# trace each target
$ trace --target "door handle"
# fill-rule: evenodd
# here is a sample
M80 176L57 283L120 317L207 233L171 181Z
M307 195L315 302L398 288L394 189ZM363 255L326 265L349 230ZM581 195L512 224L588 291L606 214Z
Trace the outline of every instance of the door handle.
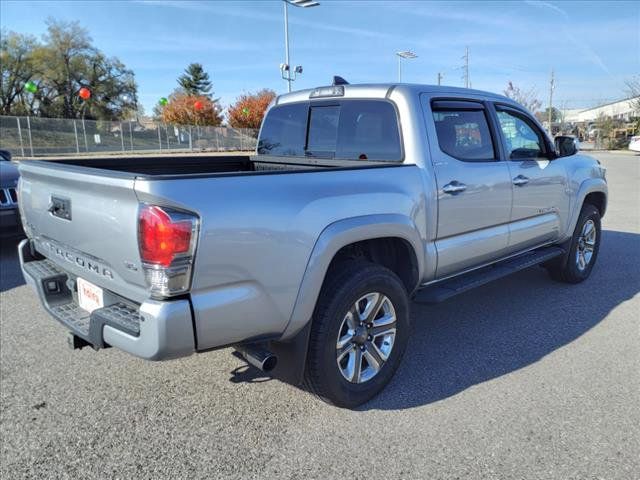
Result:
M529 178L523 175L519 175L513 179L513 184L517 186L522 186L526 185L529 181Z
M462 192L466 190L467 186L463 183L462 183L455 180L447 184L443 187L443 192L449 194L455 195Z

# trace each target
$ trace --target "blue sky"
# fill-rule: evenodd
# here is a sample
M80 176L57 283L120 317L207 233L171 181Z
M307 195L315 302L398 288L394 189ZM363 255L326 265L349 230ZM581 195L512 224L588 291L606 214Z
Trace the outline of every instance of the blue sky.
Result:
M291 63L304 65L304 73L294 84L294 89L328 84L335 73L352 82L391 82L397 79L396 50L412 50L420 57L406 62L403 67L403 82L436 83L437 72L444 72L444 84L462 86L462 58L466 45L470 50L470 75L473 88L501 92L509 80L526 89L534 87L546 106L550 69L556 70L556 103L573 109L625 96L624 80L640 73L640 2L568 2L554 1L497 2L357 1L320 0L321 6L308 9L289 7ZM135 72L141 101L149 114L159 97L166 96L176 87L176 79L189 62L200 62L211 75L216 94L226 106L242 93L268 87L281 93L286 91L286 83L280 79L279 64L284 61L283 14L281 1L184 1L36 2L3 0L0 4L0 23L3 29L40 36L45 30L44 20L49 16L65 20L78 20L90 33L96 46L108 55L117 57Z

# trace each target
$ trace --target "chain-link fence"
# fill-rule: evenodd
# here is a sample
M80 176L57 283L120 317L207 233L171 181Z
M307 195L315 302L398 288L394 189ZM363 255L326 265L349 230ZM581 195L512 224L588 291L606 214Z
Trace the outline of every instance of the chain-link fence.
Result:
M148 121L100 121L75 119L0 116L0 148L11 151L13 156L20 157L97 153L179 151L250 151L255 149L258 133L256 129L236 129L228 127L206 127L194 125L172 125Z

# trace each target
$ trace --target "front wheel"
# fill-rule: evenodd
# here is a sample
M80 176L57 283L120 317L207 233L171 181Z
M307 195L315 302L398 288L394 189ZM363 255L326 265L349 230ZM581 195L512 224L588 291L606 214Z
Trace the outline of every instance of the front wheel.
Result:
M555 262L547 266L550 276L557 280L569 283L580 283L588 278L595 263L599 250L601 235L601 219L599 211L596 207L590 204L585 204L582 209L572 237L569 246L568 252Z
M310 337L305 376L306 383L310 390L328 403L343 407L352 408L369 400L385 387L395 372L401 360L409 336L409 304L407 292L401 280L390 269L368 262L348 262L338 268L328 277L320 295L314 314Z

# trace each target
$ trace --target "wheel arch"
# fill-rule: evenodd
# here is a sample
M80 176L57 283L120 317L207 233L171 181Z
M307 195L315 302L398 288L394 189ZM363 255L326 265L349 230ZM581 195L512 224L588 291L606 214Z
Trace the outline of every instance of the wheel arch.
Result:
M572 210L570 219L567 230L564 237L565 240L573 235L580 213L585 203L591 203L599 210L601 217L605 214L607 206L608 194L608 189L605 180L601 178L592 178L582 182L576 193L576 199L575 206Z
M584 199L582 205L588 203L594 205L598 210L600 214L601 218L604 217L606 211L607 205L607 197L605 193L601 191L594 191L587 194Z
M419 283L419 276L417 256L410 243L403 238L396 236L389 236L367 239L346 245L336 252L325 274L325 279L343 263L352 260L365 260L385 267L394 272L402 282L409 295L415 290Z
M410 295L417 286L424 273L424 263L423 242L413 221L404 215L394 214L380 214L349 218L333 223L324 229L317 240L308 262L298 293L291 317L281 339L286 340L296 335L311 319L321 288L330 269L343 259L360 256L391 269L401 278ZM403 264L397 249L402 248L405 254L409 254L409 265Z

